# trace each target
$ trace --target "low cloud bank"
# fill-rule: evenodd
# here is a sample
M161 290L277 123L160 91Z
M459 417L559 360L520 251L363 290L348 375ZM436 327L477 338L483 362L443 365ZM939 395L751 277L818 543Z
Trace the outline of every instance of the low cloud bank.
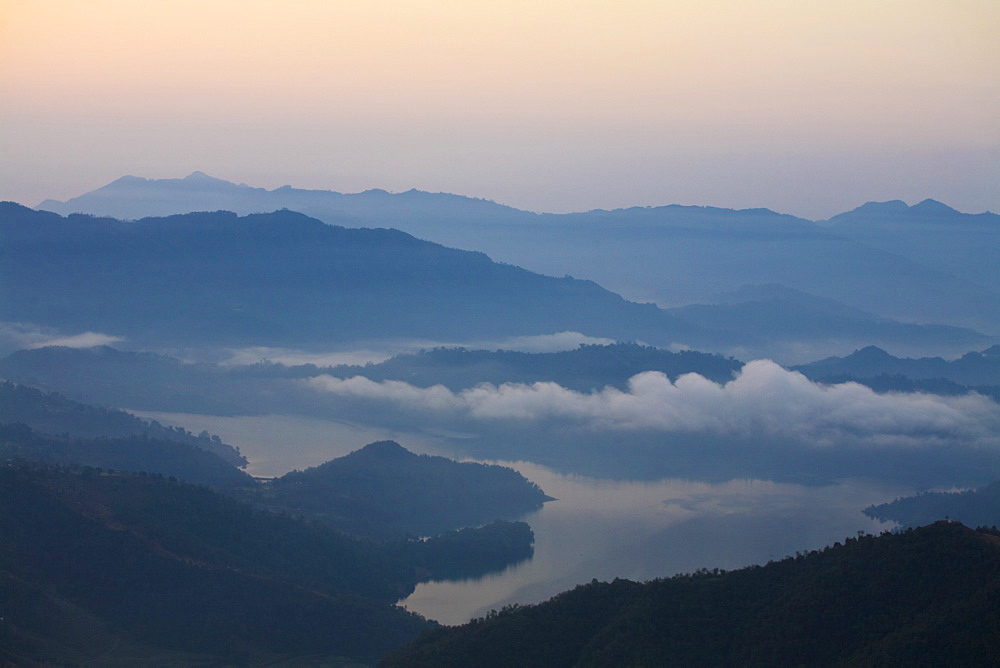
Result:
M596 431L651 431L763 437L795 441L807 446L863 445L885 447L913 447L947 445L1000 449L1000 404L979 395L949 397L921 394L878 394L857 383L821 385L765 359L748 363L734 380L721 385L691 373L672 381L660 372L645 372L630 378L627 392L609 387L593 393L579 393L552 383L482 385L455 393L443 386L419 388L401 381L376 382L363 377L340 379L324 375L305 381L312 389L346 398L390 403L396 410L418 413L446 422L455 420L484 423L501 420L541 423L554 422Z
M87 348L118 343L125 340L121 337L95 332L86 332L74 335L65 335L31 323L13 322L0 322L0 350L9 351L20 349L32 349L50 346L58 346L74 348Z
M85 332L77 335L53 338L34 343L29 347L34 348L38 348L50 346L57 346L81 349L110 345L124 341L124 337L113 336L95 332Z

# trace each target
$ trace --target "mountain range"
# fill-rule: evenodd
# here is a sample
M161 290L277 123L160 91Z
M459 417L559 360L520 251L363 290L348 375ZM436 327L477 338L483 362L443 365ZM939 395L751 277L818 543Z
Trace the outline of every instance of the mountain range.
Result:
M242 214L289 208L335 225L350 227L390 227L452 247L485 252L493 259L552 276L570 275L591 280L634 301L652 301L663 307L709 302L716 293L736 291L745 285L778 284L902 322L950 324L1000 334L1000 272L995 261L1000 244L1000 216L992 214L965 215L931 199L909 208L901 202L871 203L819 223L763 209L741 210L675 205L563 214L535 214L483 200L441 193L368 191L352 194L284 187L272 190L234 184L196 172L183 179L146 179L129 176L65 202L45 201L38 208L66 214L80 212L130 219L224 208Z
M798 371L813 379L819 380L835 376L850 376L862 379L885 375L897 375L915 379L943 379L967 386L991 386L1000 385L1000 345L995 345L985 350L969 352L954 360L946 360L940 357L910 358L897 357L876 346L868 346L843 357L833 357L794 367Z
M264 346L318 348L376 340L469 341L572 331L596 338L700 349L803 361L851 346L893 343L907 352L931 350L961 352L996 340L969 328L899 323L826 299L774 284L734 293L727 303L671 309L630 302L589 280L551 277L492 260L482 253L458 250L416 238L398 230L339 227L290 211L242 216L220 211L127 221L73 214L68 218L8 203L0 204L0 298L0 320L70 333L93 331L127 339L133 349ZM780 224L798 229L799 224L785 220Z
M67 329L109 332L146 346L253 345L303 346L378 339L411 338L433 340L539 334L570 330L611 338L649 340L665 344L694 336L698 331L651 305L633 304L589 281L542 276L513 266L496 263L480 253L450 249L395 230L338 228L289 210L241 217L229 212L199 213L129 222L85 216L62 217L8 203L0 205L0 229L5 237L0 249L0 320L29 322Z
M995 259L1000 256L1000 215L988 212L977 214L961 213L937 201L928 199L909 207L903 201L870 202L851 211L837 215L821 224L840 236L907 257L926 265L987 287L1000 285L1000 264Z

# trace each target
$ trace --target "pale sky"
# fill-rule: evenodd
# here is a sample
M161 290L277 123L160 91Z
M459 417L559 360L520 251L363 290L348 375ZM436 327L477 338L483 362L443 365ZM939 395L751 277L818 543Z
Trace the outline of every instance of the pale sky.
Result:
M743 208L760 206L819 220L872 200L935 198L966 212L1000 211L1000 3L995 0L502 0L162 0L0 0L0 197L33 206L45 198L68 199L126 175L174 179L195 171L268 189L284 185L352 192L373 188L455 192L535 211L567 211L675 203Z

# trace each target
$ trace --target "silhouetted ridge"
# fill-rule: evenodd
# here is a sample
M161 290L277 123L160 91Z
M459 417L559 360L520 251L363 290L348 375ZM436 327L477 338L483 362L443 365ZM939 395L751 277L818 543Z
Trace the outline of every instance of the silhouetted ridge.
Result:
M910 207L902 200L891 200L882 202L870 201L848 212L846 212L838 215L843 216L853 214L876 214L881 215L898 213L902 213L908 211Z
M538 605L511 606L461 626L433 630L386 658L382 666L658 666L927 665L996 666L1000 660L1000 650L995 641L1000 622L1000 538L995 530L973 531L956 523L942 522L894 535L852 537L829 548L731 572L705 570L640 584L619 579L609 583L592 581Z
M338 461L346 463L358 461L364 461L369 462L394 460L398 461L415 459L419 456L409 451L394 441L390 440L384 440L371 443L360 449L349 454L340 460L334 460L326 464L332 464Z
M347 537L320 526L256 510L204 487L178 483L156 475L137 475L86 468L70 470L0 463L0 618L0 663L7 665L178 665L341 664L349 655L368 665L430 624L392 604L415 584L417 565L408 555Z
M990 347L981 352L984 357L996 358L1000 357L1000 344L998 344Z
M62 329L107 332L148 345L312 345L369 339L469 340L573 331L611 339L636 339L665 343L690 339L700 332L651 305L631 303L589 281L544 276L511 265L495 263L483 253L446 248L393 229L337 227L289 210L240 217L228 211L200 212L128 222L80 216L54 220L50 214L9 207L9 214L0 219L6 242L0 247L0 320L34 323Z
M450 460L444 457L414 454L393 441L379 441L342 457L302 471L294 471L274 480L266 491L270 507L316 519L348 533L379 538L391 538L406 535L434 535L458 528L482 525L496 519L513 518L540 507L548 498L539 487L508 467Z
M896 357L879 348L870 346L845 357L831 357L812 363L791 367L812 379L825 381L832 376L853 376L860 379L881 376L901 376L913 379L937 379L946 380L976 389L986 389L986 393L990 393L989 387L1000 385L1000 346L995 345L981 352L969 352L954 360L946 360L940 357L912 359Z
M45 393L34 388L5 381L0 383L0 423L21 422L44 434L64 435L64 441L71 438L144 438L185 444L213 454L222 460L215 463L215 468L224 469L223 462L236 467L245 467L248 462L233 446L223 443L220 438L204 432L197 436L180 427L167 427L155 421L145 421L123 411L97 407L75 402L55 392ZM78 443L71 449L68 443L51 451L57 461L69 461L74 452L78 455L85 449ZM147 460L138 470L156 471L154 464ZM101 465L121 468L120 464L105 463ZM72 369L72 362L61 368ZM211 466L212 458L203 458ZM61 451L63 458L54 455ZM85 355L90 351L76 351Z
M857 351L844 358L855 362L866 363L882 362L895 358L886 351L876 346L868 346Z
M911 207L909 212L921 215L931 215L935 216L942 215L950 215L959 214L960 212L938 201L931 199L926 199Z
M939 323L996 333L1000 315L996 286L1000 284L996 259L1000 252L995 215L950 212L941 204L870 203L821 224L763 209L733 210L719 207L670 205L562 214L537 214L470 197L415 191L392 193L376 189L354 194L286 187L270 190L227 183L168 179L134 183L131 188L87 193L66 202L46 202L44 208L61 213L80 211L131 219L198 210L232 210L242 214L288 208L333 224L351 227L391 227L456 248L484 251L493 259L550 275L586 277L632 300L668 307L701 303L707 295L734 290L744 284L781 284L887 318L908 323ZM754 350L753 355L774 356L766 341L727 341L724 348L713 342L684 337L657 339L632 334L621 338L665 345L676 343L718 350ZM980 342L954 340L956 332L925 332L918 352L969 349ZM823 350L841 350L889 339L834 332ZM737 322L727 333L736 336L744 331ZM778 324L767 335L782 332Z

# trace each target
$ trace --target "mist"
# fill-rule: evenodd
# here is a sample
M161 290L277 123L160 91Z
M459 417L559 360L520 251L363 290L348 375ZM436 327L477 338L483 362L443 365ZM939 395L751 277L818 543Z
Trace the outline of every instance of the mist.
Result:
M61 332L32 323L16 322L0 322L0 354L5 354L20 349L34 349L50 346L57 346L81 349L91 348L96 346L117 344L125 341L123 337L100 332L88 331L72 334L68 334Z
M692 433L702 432L726 436L750 435L780 439L807 448L830 448L850 443L882 448L968 447L994 450L1000 448L1000 406L977 393L953 398L926 394L879 394L857 383L822 385L765 359L749 362L733 381L720 385L697 374L686 374L672 381L661 372L644 372L630 378L627 392L610 387L591 393L576 392L550 382L493 385L486 383L456 393L441 385L422 389L401 381L376 382L360 376L341 380L325 374L303 381L315 390L340 396L387 402L404 412L429 413L445 421L472 422L487 428L491 422L511 420L529 424L555 420L592 431L650 431Z

